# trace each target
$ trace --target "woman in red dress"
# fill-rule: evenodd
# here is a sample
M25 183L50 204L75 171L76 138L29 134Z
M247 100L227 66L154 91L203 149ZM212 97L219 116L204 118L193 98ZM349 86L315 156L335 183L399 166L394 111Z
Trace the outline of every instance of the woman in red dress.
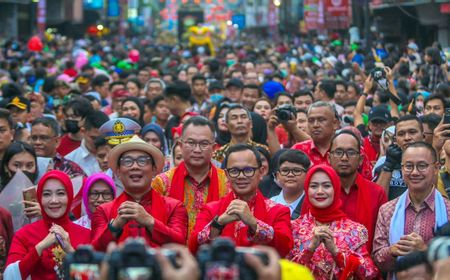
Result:
M5 276L13 277L15 279L26 279L29 275L33 279L56 279L62 274L62 260L67 253L73 252L79 244L90 244L90 230L75 224L69 220L69 213L73 199L73 186L67 174L57 170L53 170L44 175L39 182L37 189L37 198L41 208L42 216L42 220L33 223L25 226L18 231L13 238L6 265Z
M378 275L378 270L371 259L366 247L368 236L367 229L362 225L347 218L341 207L340 193L341 189L339 177L329 165L316 165L307 172L305 180L305 201L302 208L302 216L296 220L292 222L294 241L294 247L286 258L306 266L313 272L315 279L347 279L351 277L358 279L375 279Z

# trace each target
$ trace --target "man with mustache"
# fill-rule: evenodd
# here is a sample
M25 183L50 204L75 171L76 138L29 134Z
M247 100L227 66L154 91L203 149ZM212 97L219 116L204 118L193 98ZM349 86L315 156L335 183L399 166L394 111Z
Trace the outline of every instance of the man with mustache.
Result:
M347 130L343 130L334 136L332 140L329 156L330 164L340 177L341 185L342 189L340 197L343 206L342 209L347 216L354 221L360 223L366 227L368 231L369 240L367 244L367 248L371 253L374 232L379 208L387 201L387 197L382 187L366 179L358 172L358 168L361 164L363 159L360 151L362 143L359 137L351 131Z
M237 104L231 105L225 116L225 121L231 136L231 141L223 146L213 154L213 159L219 162L223 161L226 153L231 146L237 144L248 144L253 147L257 146L261 146L268 150L267 146L252 141L251 136L253 124L252 123L252 117L250 112L244 105Z
M334 135L336 130L339 129L339 122L337 113L333 105L327 102L322 101L318 101L309 106L307 117L308 127L312 140L308 140L295 144L292 149L300 150L307 154L313 165L320 164L328 164L328 160L327 156L330 149L331 140Z

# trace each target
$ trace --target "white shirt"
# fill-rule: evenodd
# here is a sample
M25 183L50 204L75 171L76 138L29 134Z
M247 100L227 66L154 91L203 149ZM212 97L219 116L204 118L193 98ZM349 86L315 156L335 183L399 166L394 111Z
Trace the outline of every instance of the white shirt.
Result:
M291 203L286 202L284 198L283 191L283 190L276 196L274 196L271 198L270 199L275 202L279 204L281 204L288 207L290 211L291 216L292 214L297 207L299 203L302 199L304 195L304 191L301 196L299 196L296 200Z
M89 152L85 145L85 140L83 139L81 143L80 147L79 147L67 155L66 154L65 158L75 162L76 163L80 166L87 175L88 176L101 172L101 170L95 155Z

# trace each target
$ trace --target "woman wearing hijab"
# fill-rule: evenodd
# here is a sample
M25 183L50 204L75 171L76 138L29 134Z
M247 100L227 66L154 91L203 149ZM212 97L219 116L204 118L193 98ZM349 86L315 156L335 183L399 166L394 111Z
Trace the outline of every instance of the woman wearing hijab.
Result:
M78 245L90 243L90 231L70 221L69 214L73 199L73 186L67 174L57 170L53 170L44 175L37 185L37 196L41 209L43 219L25 226L16 232L11 245L7 260L5 274L5 279L25 279L30 276L33 279L56 279L61 276L62 260L67 253L73 252Z
M93 214L98 206L104 203L110 202L115 198L116 194L116 188L113 179L107 175L103 173L97 173L89 176L85 182L83 189L82 196L82 200L83 204L86 214L76 221L75 223L84 227L91 230L91 219Z
M341 187L339 178L336 172L328 165L316 165L307 172L305 180L305 200L303 204L301 217L291 223L294 237L294 247L287 258L295 262L305 265L313 272L315 279L338 279L343 280L352 277L359 279L375 279L378 275L378 270L371 259L366 247L368 236L367 228L350 220L342 210L340 196Z
M170 169L170 157L168 157L168 152L167 143L164 132L160 126L156 124L147 124L142 128L141 133L141 138L146 142L158 148L163 154L166 158L165 165L163 169L163 173L164 172Z

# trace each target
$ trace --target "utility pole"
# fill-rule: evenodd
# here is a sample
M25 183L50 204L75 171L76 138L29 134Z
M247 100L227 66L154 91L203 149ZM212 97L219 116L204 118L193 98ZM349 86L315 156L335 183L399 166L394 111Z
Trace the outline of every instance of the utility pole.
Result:
M370 54L371 50L371 40L370 31L370 11L369 0L364 0L364 29L366 45L366 50L367 54Z

